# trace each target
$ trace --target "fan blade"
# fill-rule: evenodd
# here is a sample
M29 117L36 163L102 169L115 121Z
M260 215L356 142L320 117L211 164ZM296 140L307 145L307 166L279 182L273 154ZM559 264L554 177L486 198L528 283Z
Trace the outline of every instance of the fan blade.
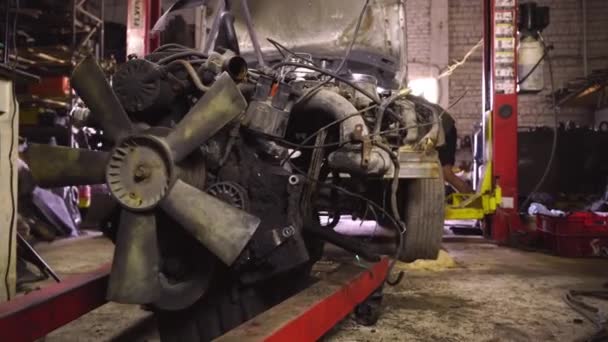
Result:
M30 144L24 154L26 160L36 183L42 187L57 187L96 184L100 184L105 182L105 170L106 164L109 158L109 154L105 152L59 146L36 144Z
M144 304L153 302L160 296L159 265L159 250L157 237L155 217L153 213L135 213L123 210L120 219L120 223L117 234L113 262L108 285L107 300L129 304Z
M260 223L260 219L242 210L236 208L182 181L178 180L164 199L160 203L161 207L174 219L182 225L187 231L227 265L231 265L236 259L245 247L255 232Z
M102 127L104 133L111 141L117 141L129 134L133 129L132 124L121 104L106 79L103 71L92 56L88 56L76 66L71 78L71 82L73 87L84 102L91 111L91 115L94 122Z
M173 154L174 161L179 162L196 148L202 144L245 110L247 103L234 82L228 74L224 71L211 87L176 126L166 138L166 140Z

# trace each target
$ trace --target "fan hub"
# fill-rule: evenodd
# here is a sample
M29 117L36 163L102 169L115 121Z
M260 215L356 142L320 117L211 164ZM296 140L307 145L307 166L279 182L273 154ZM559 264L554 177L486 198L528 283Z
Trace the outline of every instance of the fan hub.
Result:
M173 164L170 157L170 153L163 141L152 135L132 136L122 141L113 151L106 169L106 177L109 189L115 199L124 207L130 210L139 211L148 210L154 208L166 194L173 176Z

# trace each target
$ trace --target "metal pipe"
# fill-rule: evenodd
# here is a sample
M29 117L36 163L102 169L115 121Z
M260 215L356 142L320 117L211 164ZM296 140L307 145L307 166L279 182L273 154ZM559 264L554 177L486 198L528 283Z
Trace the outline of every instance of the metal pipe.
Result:
M309 98L299 103L292 113L296 112L300 115L304 115L312 113L321 113L330 117L334 120L341 121L339 126L340 134L340 141L344 146L331 153L328 159L330 167L340 171L362 174L383 174L391 168L392 164L390 156L384 151L375 147L371 148L366 154L368 159L364 161L361 145L352 143L352 135L359 131L360 136L364 138L368 136L369 132L364 120L360 115L352 116L350 115L357 112L356 108L346 99L340 95L332 91L326 90L320 90Z
M241 0L242 9L250 38L255 51L258 63L260 67L264 67L265 63L263 59L261 48L254 29L250 11L248 5L248 0Z
M184 67L196 88L200 90L201 92L205 92L209 90L209 87L205 86L202 82L192 65L185 60L175 60L168 64L168 67L178 64Z
M211 26L210 31L206 38L205 45L202 52L206 54L210 52L215 41L219 30L220 20L221 16L225 9L225 1L220 1L217 9Z
M310 113L325 113L330 116L334 120L338 120L343 119L353 113L358 112L352 103L339 94L328 90L320 90L301 102L294 110ZM361 115L357 115L344 120L340 124L340 142L345 143L351 140L351 133L355 131L357 126L360 126L362 130L362 136L366 136L370 133Z

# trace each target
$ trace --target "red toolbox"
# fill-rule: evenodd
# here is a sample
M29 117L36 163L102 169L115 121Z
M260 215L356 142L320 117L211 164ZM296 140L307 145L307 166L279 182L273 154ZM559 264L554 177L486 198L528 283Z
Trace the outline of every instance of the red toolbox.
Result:
M563 217L556 217L541 215L537 215L537 226L541 234L544 246L552 251L557 255L569 257L608 257L608 216L599 215L592 212L575 212Z

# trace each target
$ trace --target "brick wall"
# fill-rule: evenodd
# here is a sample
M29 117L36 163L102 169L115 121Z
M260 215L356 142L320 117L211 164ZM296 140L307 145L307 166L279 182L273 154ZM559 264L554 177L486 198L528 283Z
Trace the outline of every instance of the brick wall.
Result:
M562 87L564 83L574 78L583 76L582 38L583 34L581 0L536 0L539 5L551 6L551 23L544 33L545 40L555 46L552 56L556 88ZM479 121L481 109L481 50L470 57L468 63L456 71L450 78L450 98L452 102L467 89L467 93L462 101L450 111L456 117L459 130L462 134L470 133L474 124ZM449 50L450 60L459 59L482 37L482 0L449 0ZM608 68L608 0L587 0L588 16L589 69ZM541 94L519 96L519 126L542 125L552 125L552 114L551 103L547 98L550 88L548 63L544 63L546 88ZM559 117L560 121L572 120L582 124L591 124L592 114L590 109L562 108Z
M431 11L430 5L432 1L426 0L406 0L407 37L408 61L408 79L413 79L431 76L429 68L430 56L430 46L429 42L431 33L430 21Z
M482 57L480 49L469 57L467 63L458 68L450 77L449 83L450 93L450 103L452 103L465 93L464 98L449 111L456 120L456 125L461 136L470 133L474 124L481 120L481 105ZM449 52L450 60L460 59L481 39L483 30L482 19L482 0L449 0L448 18L449 32Z

